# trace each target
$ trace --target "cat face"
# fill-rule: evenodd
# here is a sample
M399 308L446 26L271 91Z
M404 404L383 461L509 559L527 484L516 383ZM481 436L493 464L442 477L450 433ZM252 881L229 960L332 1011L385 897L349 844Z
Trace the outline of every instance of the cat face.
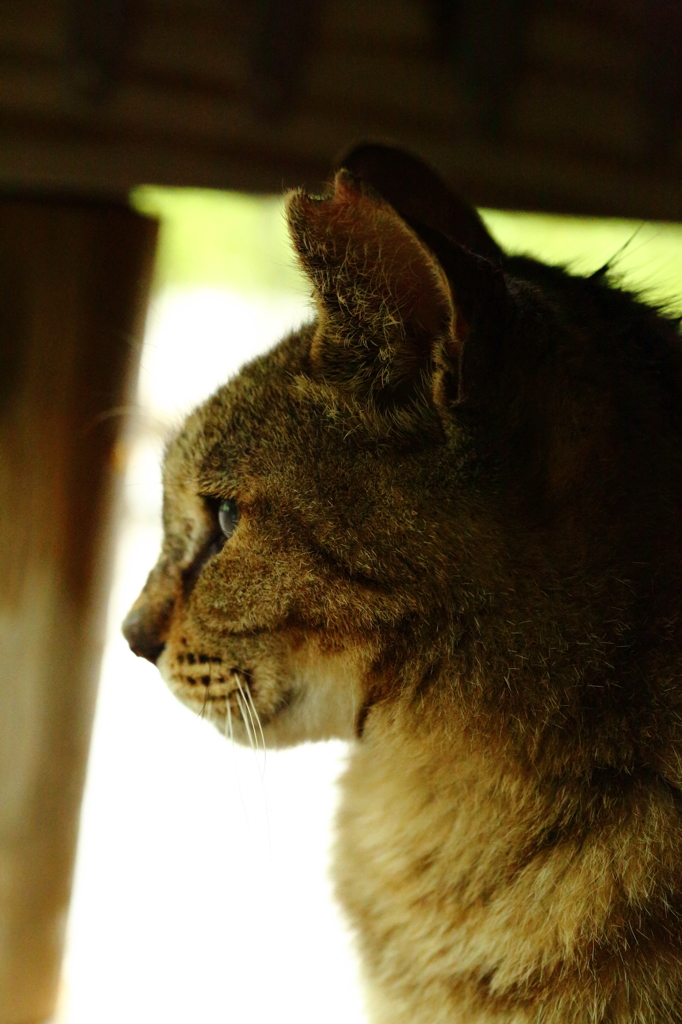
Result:
M291 338L271 354L255 362L193 414L168 448L164 469L164 543L161 557L127 620L126 633L134 649L155 661L169 687L183 702L213 720L228 733L245 742L262 730L272 746L351 733L362 698L362 678L367 660L366 645L342 631L326 629L334 603L349 602L348 583L334 565L328 564L315 533L315 516L324 502L322 482L314 478L302 487L301 465L314 466L313 447L325 443L311 416L307 427L289 379L299 368L310 340L304 335ZM227 501L232 514L227 529L221 526L220 507Z
M318 199L297 191L288 200L291 239L317 300L317 320L246 367L192 415L168 449L164 470L164 542L161 556L123 628L133 650L155 662L174 693L243 741L261 729L271 745L360 733L370 708L393 703L448 665L449 685L469 687L469 702L505 708L513 721L547 722L549 713L532 711L536 678L541 707L549 662L561 697L551 707L564 708L582 657L587 678L595 659L582 638L620 635L630 619L634 574L649 574L661 589L676 540L679 461L672 441L673 403L682 374L676 331L670 322L599 280L584 280L522 258L505 259L476 216L422 169L421 193L403 189L416 168L404 155L396 177L366 167L404 215L346 169L337 174L331 194ZM518 703L511 707L510 657L518 684Z
M290 197L289 214L293 240L318 296L319 320L246 368L191 416L168 450L164 470L164 547L159 561L124 627L133 650L155 662L172 690L189 705L209 712L240 739L261 726L271 744L296 742L303 738L354 735L389 633L422 610L438 574L449 572L442 546L468 513L456 489L443 493L442 476L457 467L432 395L446 403L447 359L457 359L451 292L439 263L393 209L340 173L330 200L319 203L299 192ZM220 527L221 506L232 514L229 538ZM442 365L432 366L435 338L440 343ZM354 333L359 343L349 349L345 339ZM471 521L468 542L481 530Z
M424 442L407 438L386 419L358 418L358 411L318 394L308 373L315 328L308 328L250 365L190 417L167 451L164 468L164 543L160 558L126 621L125 631L133 650L155 662L172 691L184 702L245 743L260 729L271 746L333 736L353 737L375 680L376 667L391 632L417 613L434 590L433 570L447 571L441 548L459 512L457 498L443 496L437 459L423 460ZM234 511L225 536L219 510L225 506Z

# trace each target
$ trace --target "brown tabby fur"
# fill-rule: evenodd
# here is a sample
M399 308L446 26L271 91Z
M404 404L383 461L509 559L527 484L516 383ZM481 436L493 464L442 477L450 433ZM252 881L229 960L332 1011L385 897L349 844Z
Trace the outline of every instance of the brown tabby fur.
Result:
M475 215L417 160L381 147L361 147L349 156L329 195L318 199L296 191L287 200L291 238L317 295L318 320L247 366L190 417L165 456L164 550L125 626L132 648L155 661L174 692L192 708L212 701L216 718L230 713L237 739L247 740L247 689L270 745L334 736L353 739L338 822L336 890L358 934L374 1024L657 1024L682 1023L682 634L679 587L682 558L682 349L675 322L608 283L604 272L585 279L522 257L505 258ZM224 498L237 498L242 517L221 549L215 509Z

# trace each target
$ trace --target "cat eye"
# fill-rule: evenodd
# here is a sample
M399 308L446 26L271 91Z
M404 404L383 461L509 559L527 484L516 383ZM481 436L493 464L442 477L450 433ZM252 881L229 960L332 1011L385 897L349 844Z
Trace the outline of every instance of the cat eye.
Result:
M235 499L231 498L222 501L218 508L218 522L221 530L225 538L229 539L233 533L239 520L239 510Z

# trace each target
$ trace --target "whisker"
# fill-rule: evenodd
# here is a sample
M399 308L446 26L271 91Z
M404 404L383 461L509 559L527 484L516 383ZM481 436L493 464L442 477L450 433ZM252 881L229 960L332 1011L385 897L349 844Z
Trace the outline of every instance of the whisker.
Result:
M225 735L230 741L233 768L239 800L241 805L248 833L252 836L252 827L250 818L243 792L240 777L238 758L238 751L234 739L234 734L231 709L229 699L226 697L225 711L226 709L225 726Z
M248 686L242 685L240 673L232 673L236 679L238 690L235 694L239 704L252 748L255 754L263 800L263 806L265 814L265 823L267 839L267 847L270 859L272 858L272 843L270 825L270 818L267 793L264 776L266 763L266 750L264 734L258 713L254 703L252 695ZM259 756L260 750L259 744L253 742L256 734L256 725L260 736L260 741L262 745L262 761ZM245 715L245 710L250 719L252 728L250 731Z
M251 748L255 751L256 747L255 741L249 722L249 717L248 710L240 692L234 691L235 695L241 714L243 722Z
M198 713L198 717L203 719L205 714L208 703L209 703L208 698L208 690L205 690L204 695L201 711Z
M97 414L91 417L84 428L83 436L87 436L94 428L110 419L128 417L132 419L136 418L140 410L138 406L134 404L124 405L125 406L112 407Z
M262 745L263 759L262 765L259 763L259 769L262 779L265 767L265 756L266 752L264 735L258 714L251 694L248 686L243 686L241 680L239 673L235 673L234 676L236 680L239 691L247 710L251 724L254 741L252 744L254 750L258 755L260 748L256 732L256 726L260 734L260 740Z
M260 737L260 744L262 749L263 759L263 770L265 769L266 757L266 743L260 717L254 703L253 697L249 689L246 687L246 698L253 717L255 721Z
M255 734L255 713L255 707L248 687L243 686L240 675L237 671L232 675L237 684L240 694L246 705L250 720Z
M607 263L607 267L611 267L614 263L631 245L635 238L636 238L646 225L646 222L642 221L634 231L609 259Z
M234 747L234 737L230 704L229 703L229 699L226 698L225 707L226 707L225 724L225 737L230 739L229 740Z

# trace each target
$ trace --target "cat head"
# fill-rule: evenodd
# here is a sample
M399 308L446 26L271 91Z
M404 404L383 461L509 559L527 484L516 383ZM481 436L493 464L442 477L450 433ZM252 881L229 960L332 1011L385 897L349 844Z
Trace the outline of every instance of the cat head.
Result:
M299 190L288 196L288 222L294 249L313 287L317 320L250 364L191 415L167 451L164 469L164 541L161 556L123 628L133 650L155 662L173 691L192 708L207 711L240 741L261 730L272 745L358 733L369 707L392 701L410 672L423 678L450 657L476 665L475 634L494 600L536 572L541 587L558 564L566 574L587 559L600 561L604 532L584 527L597 507L603 520L619 500L618 488L604 488L626 456L614 450L618 409L612 396L608 351L594 359L594 344L605 324L645 321L663 335L656 313L609 292L603 282L570 278L562 271L522 259L506 260L476 214L419 161L383 147L359 147L343 163L328 194L316 198Z

